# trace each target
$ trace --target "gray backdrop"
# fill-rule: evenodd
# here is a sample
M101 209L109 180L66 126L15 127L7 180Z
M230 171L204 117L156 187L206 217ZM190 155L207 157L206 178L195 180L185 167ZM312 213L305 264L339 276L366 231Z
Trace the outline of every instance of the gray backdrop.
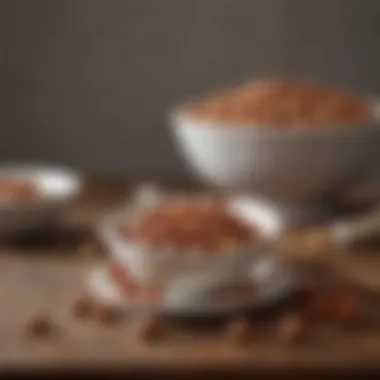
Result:
M215 86L237 82L250 76L278 74L301 75L345 85L373 94L380 93L380 1L376 0L1 0L0 5L0 45L1 49L0 82L0 160L29 159L59 162L96 172L136 177L186 178L188 173L179 160L171 144L167 128L166 114L170 107L190 95L199 93Z

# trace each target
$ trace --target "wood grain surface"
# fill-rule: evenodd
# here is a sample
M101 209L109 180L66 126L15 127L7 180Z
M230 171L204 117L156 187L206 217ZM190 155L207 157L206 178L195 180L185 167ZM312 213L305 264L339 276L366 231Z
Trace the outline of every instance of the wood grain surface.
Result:
M95 222L111 209L126 201L128 187L110 182L91 182L88 192L67 214L61 223L27 238L13 242L3 243L0 256L0 365L0 373L10 370L23 371L73 368L95 370L107 368L122 368L127 371L173 371L201 369L212 370L263 372L267 374L291 370L312 372L323 369L337 372L380 370L380 295L363 289L363 319L358 325L347 328L341 328L318 324L310 325L310 337L305 345L298 347L289 347L279 342L276 332L277 324L276 316L269 316L266 320L258 322L254 340L248 347L236 347L227 340L219 328L209 329L199 329L168 326L163 338L154 344L143 343L136 338L136 330L141 320L139 316L130 317L112 326L103 326L93 322L85 322L75 319L70 310L71 303L83 288L83 277L91 268L104 262L105 258L97 247L84 248ZM49 313L57 324L59 330L52 338L39 340L32 339L25 334L25 324L30 316L41 311ZM372 255L366 257L369 269L372 263L380 268L380 260ZM331 265L330 276L339 272L339 268Z

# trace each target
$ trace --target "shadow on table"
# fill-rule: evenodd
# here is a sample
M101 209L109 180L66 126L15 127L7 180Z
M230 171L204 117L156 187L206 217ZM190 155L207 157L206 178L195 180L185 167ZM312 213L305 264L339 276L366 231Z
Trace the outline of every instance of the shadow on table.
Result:
M20 254L31 254L35 253L42 254L55 254L73 255L91 253L101 253L103 248L94 233L91 227L84 225L72 225L60 223L61 224L52 224L46 227L2 240L0 244L2 249L9 249Z

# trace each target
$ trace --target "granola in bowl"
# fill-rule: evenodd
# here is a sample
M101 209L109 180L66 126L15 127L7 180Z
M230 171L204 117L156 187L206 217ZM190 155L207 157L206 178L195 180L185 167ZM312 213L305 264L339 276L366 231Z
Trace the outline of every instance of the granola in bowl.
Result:
M366 123L372 119L373 106L371 101L352 92L334 87L310 82L297 80L270 78L265 78L250 82L232 89L206 96L186 105L185 112L188 117L195 120L205 120L215 122L223 122L225 126L241 125L253 128L267 127L276 125L285 128L297 126L302 126L306 128L331 126L342 127L355 124Z
M218 252L233 251L247 245L253 245L258 237L258 229L253 225L249 225L232 213L224 201L208 200L179 199L163 202L140 213L132 222L120 223L119 232L122 238L146 245L168 248L180 253L191 252L201 252L208 254Z

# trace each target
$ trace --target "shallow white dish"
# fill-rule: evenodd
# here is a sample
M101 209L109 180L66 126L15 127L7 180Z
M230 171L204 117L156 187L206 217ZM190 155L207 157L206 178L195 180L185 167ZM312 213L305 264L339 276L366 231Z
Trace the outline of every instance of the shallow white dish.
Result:
M152 304L140 303L135 300L129 299L120 295L115 285L109 277L106 268L98 268L91 271L85 279L85 283L92 297L107 305L118 307L128 310L133 310L138 308L145 307L157 309L165 314L172 315L186 316L197 315L214 315L234 312L243 309L255 310L258 311L276 304L288 296L291 295L295 288L295 284L293 276L291 272L283 267L281 267L272 260L264 260L259 265L255 265L250 268L250 279L257 285L259 290L257 295L226 304L222 304L214 298L219 290L214 288L213 292L200 288L197 297L188 298L178 297L178 293L172 291L168 289L164 293L164 297L161 303Z
M40 192L42 196L38 200L26 203L8 202L0 202L0 236L6 236L40 227L47 223L52 222L58 217L60 213L82 191L82 181L79 175L70 169L66 168L41 165L22 164L0 165L0 178L18 178L32 181Z

